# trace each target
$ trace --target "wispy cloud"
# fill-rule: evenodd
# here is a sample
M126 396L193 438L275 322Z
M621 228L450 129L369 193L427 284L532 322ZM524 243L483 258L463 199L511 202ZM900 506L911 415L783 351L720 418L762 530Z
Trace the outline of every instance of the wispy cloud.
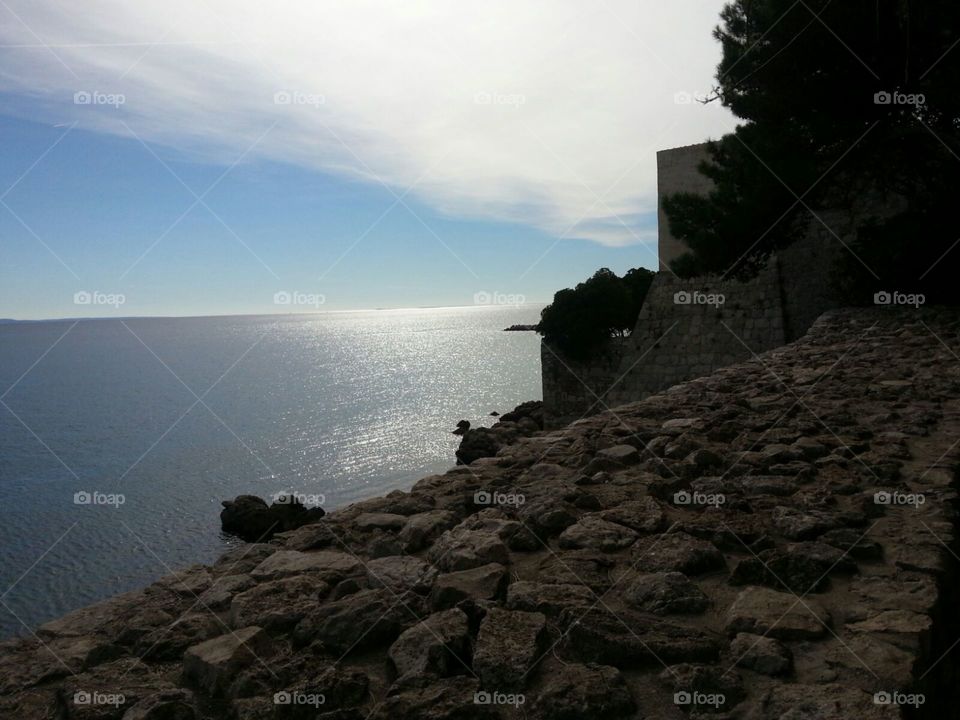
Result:
M734 125L723 108L684 102L688 94L707 91L720 52L709 36L722 3L687 0L658 4L616 0L492 0L484 3L351 0L264 2L260 0L95 0L65 4L54 0L5 0L0 5L0 89L10 94L7 111L129 137L125 122L141 139L229 163L272 124L277 123L255 154L370 183L384 183L399 193L418 180L413 196L452 215L509 220L537 227L556 235L618 245L652 239L656 196L655 150L717 136Z

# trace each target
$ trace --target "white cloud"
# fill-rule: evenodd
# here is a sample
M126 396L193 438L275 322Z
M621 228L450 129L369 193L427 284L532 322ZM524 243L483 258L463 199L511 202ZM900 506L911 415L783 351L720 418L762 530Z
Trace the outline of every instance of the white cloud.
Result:
M273 125L250 154L389 185L398 195L416 182L411 194L449 214L517 221L568 237L586 237L611 246L652 239L650 215L656 208L656 150L718 136L733 127L732 117L719 105L676 104L675 94L708 91L720 51L710 35L722 3L697 0L651 3L615 0L488 0L484 2L361 0L282 1L242 0L89 0L77 4L52 0L7 0L0 25L0 89L30 97L19 112L126 136L125 122L142 138L230 164ZM123 94L123 105L74 105L76 91Z

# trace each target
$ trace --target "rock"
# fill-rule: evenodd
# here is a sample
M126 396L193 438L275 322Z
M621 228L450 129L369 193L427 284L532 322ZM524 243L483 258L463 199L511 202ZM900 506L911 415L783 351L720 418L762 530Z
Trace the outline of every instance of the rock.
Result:
M502 597L508 582L508 575L505 567L497 562L479 567L437 576L430 595L430 605L436 610L451 608L465 601L476 602L491 601Z
M293 530L307 524L319 521L326 514L321 507L308 508L293 497L283 496L270 506L261 498L250 495L241 495L231 501L222 501L223 509L220 516L223 531L240 537L248 542L263 542L270 539L275 533Z
M730 584L735 585L753 584L766 586L779 590L788 590L803 595L812 592L823 592L829 585L829 574L833 572L854 572L857 566L837 548L818 542L793 543L784 548L774 548L760 552L758 556L741 560L731 573Z
M398 538L406 552L417 552L425 547L445 531L457 525L459 520L456 514L447 510L433 510L417 514L410 516L406 524L398 534Z
M635 560L634 566L638 571L651 573L666 572L679 572L689 575L695 575L726 568L723 556L713 543L698 539L684 532L671 532L642 538L631 551Z
M293 575L310 574L325 582L332 583L352 574L357 574L363 570L358 559L347 553L332 551L303 552L291 550L281 550L267 558L251 571L251 576L259 581L276 579Z
M247 574L237 574L233 575L226 575L216 579L209 588L198 597L201 605L212 610L219 610L228 607L236 594L241 593L253 586L256 582Z
M148 695L131 706L123 715L122 720L195 720L198 716L194 707L193 693L184 689L171 689L161 691Z
M737 666L750 669L762 674L774 676L788 672L792 666L793 659L790 650L775 639L747 633L738 633L731 643L729 652Z
M461 420L457 422L456 429L451 434L458 435L463 435L470 429L471 423L467 420Z
M827 512L811 510L805 511L781 506L774 508L772 516L774 526L787 538L795 540L810 540L815 539L826 532L840 526L839 522L835 516Z
M546 638L546 618L542 613L511 611L493 607L488 612L481 623L473 659L473 669L479 675L483 689L504 693L523 689L528 675L540 657L541 647Z
M893 720L902 716L899 707L874 703L873 694L862 690L831 683L819 684L781 683L772 685L759 702L756 713L750 716L750 720L849 720L853 718L860 720Z
M259 584L235 596L230 606L230 625L235 628L247 627L254 622L269 630L288 630L294 626L318 605L320 595L326 594L329 589L327 584L310 575L299 575Z
M390 513L362 513L355 518L354 525L361 530L383 530L393 532L401 531L407 522L407 517L398 514Z
M210 614L190 614L177 619L170 625L163 626L143 636L137 644L136 651L140 658L151 661L172 661L179 660L186 649L203 641L222 634L226 628L222 622Z
M624 590L624 600L636 609L660 615L685 613L696 614L704 612L709 605L709 600L696 584L680 572L641 574L628 584Z
M639 533L654 533L662 529L666 521L664 512L659 503L652 498L645 497L638 500L628 501L617 506L599 513L599 517L606 521L623 525Z
M398 594L410 591L422 594L428 593L438 573L434 567L416 557L408 556L391 556L371 560L366 565L367 574L370 587L387 587Z
M638 664L656 666L665 663L696 662L713 662L719 658L723 643L719 638L690 627L668 623L659 618L627 611L612 612L599 605L585 612L581 608L570 609L564 612L561 622L562 627L569 627L565 642L566 651L580 661L601 663L621 667L631 667Z
M441 679L425 684L404 688L387 696L369 720L475 720L495 720L500 717L497 707L486 702L486 696L480 693L479 682L472 677L457 676Z
M298 623L293 632L294 646L302 647L314 641L319 641L332 652L342 654L353 650L360 651L390 643L408 627L418 622L424 613L425 602L415 594L399 599L387 589L373 589L360 591L338 600L325 603L314 609Z
M507 546L496 532L486 528L474 529L468 520L454 528L443 533L436 542L429 552L430 561L442 570L448 572L473 568L492 563L509 564L509 552Z
M611 552L623 549L630 546L637 538L637 533L625 526L605 520L596 515L586 515L575 524L567 528L559 537L560 548L571 549L581 548Z
M462 436L461 443L455 453L458 465L468 465L480 458L495 456L503 443L498 434L491 428L480 427L474 429L466 430Z
M660 679L674 691L674 702L698 717L730 710L745 697L742 679L735 673L709 667L685 663L668 667L659 675Z
M207 694L215 696L222 695L230 683L240 670L256 662L263 662L274 653L274 643L262 628L251 626L234 631L206 641L188 649L183 655L183 671L184 681L203 690Z
M639 462L639 452L637 448L631 445L622 444L624 445L618 445L601 450L596 453L596 457L615 462L624 465L631 465Z
M740 593L727 613L725 625L727 632L732 635L743 632L759 634L783 640L815 639L825 635L831 620L830 614L815 600L807 597L801 601L793 594L779 592L761 587L749 587Z
M398 676L398 682L425 675L442 677L461 672L469 668L469 651L470 639L467 616L460 609L451 609L432 614L418 624L404 631L391 646L388 655Z
M611 720L632 715L636 709L636 704L627 687L623 677L616 668L606 666L573 664L553 668L552 672L544 672L546 679L533 704L532 717L544 720Z
M587 608L597 602L597 598L590 589L581 585L563 584L547 584L528 581L512 582L508 589L507 600L507 607L514 610L523 610L533 612L540 612L550 616L559 614L567 608Z
M539 582L546 584L561 584L586 586L598 594L601 594L611 586L610 574L616 563L607 555L586 550L551 552L540 564L537 575Z

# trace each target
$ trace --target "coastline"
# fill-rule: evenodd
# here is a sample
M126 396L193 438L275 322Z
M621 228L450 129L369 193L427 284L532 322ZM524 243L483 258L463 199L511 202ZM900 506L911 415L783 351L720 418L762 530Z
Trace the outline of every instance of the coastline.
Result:
M421 480L411 488L338 508L313 524L229 551L211 566L197 566L38 627L35 637L0 642L0 711L25 717L125 718L300 717L318 709L338 717L496 717L520 707L532 718L616 718L674 710L677 695L723 697L715 711L750 710L760 720L777 718L797 704L840 717L890 718L872 695L909 689L927 694L927 709L952 702L946 666L921 678L915 668L933 667L956 628L949 605L954 489L958 456L953 444L960 427L960 388L954 356L929 333L956 341L957 314L934 308L917 313L884 310L843 310L824 315L804 339L751 360L554 431L519 438L493 455ZM85 697L123 698L122 704L76 702Z

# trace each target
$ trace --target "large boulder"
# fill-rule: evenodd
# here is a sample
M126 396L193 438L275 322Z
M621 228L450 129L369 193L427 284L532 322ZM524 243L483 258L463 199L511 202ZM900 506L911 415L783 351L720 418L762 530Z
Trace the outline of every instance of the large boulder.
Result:
M559 540L560 547L566 549L586 549L611 552L623 549L633 544L637 537L637 532L621 524L605 520L595 515L587 515L561 533Z
M502 596L509 580L506 568L498 563L492 563L475 568L438 575L430 593L430 604L436 610L447 609L465 602L474 603L494 600Z
M470 638L467 615L459 609L451 609L432 614L416 625L404 631L391 646L388 654L397 674L397 681L401 683L412 678L425 676L442 677L469 671L469 659Z
M325 515L325 511L319 507L308 508L292 496L282 496L270 506L261 498L251 495L241 495L231 501L222 501L223 510L220 515L222 530L227 533L235 535L248 542L264 542L277 533L293 530L307 524L317 522Z
M546 618L542 613L510 611L498 608L491 608L481 623L473 660L474 671L479 675L483 686L487 691L506 692L523 689L527 676L532 670L541 653L541 647L546 637Z
M802 600L790 593L779 592L766 588L753 586L741 591L726 615L726 631L732 635L743 632L759 634L783 640L799 640L819 638L827 632L831 617L827 610L815 600L808 598Z
M636 708L636 704L627 687L624 678L616 668L599 665L581 665L573 664L553 668L554 672L544 672L547 678L533 705L531 717L540 720L613 720L617 718L632 716Z
M183 678L186 683L199 688L209 695L216 696L224 694L230 683L240 671L256 662L263 662L274 653L274 644L268 634L260 627L252 626L233 631L191 647L183 655Z
M686 613L695 614L704 612L709 604L709 600L698 585L680 572L641 574L632 579L624 590L624 600L634 608L659 615Z

